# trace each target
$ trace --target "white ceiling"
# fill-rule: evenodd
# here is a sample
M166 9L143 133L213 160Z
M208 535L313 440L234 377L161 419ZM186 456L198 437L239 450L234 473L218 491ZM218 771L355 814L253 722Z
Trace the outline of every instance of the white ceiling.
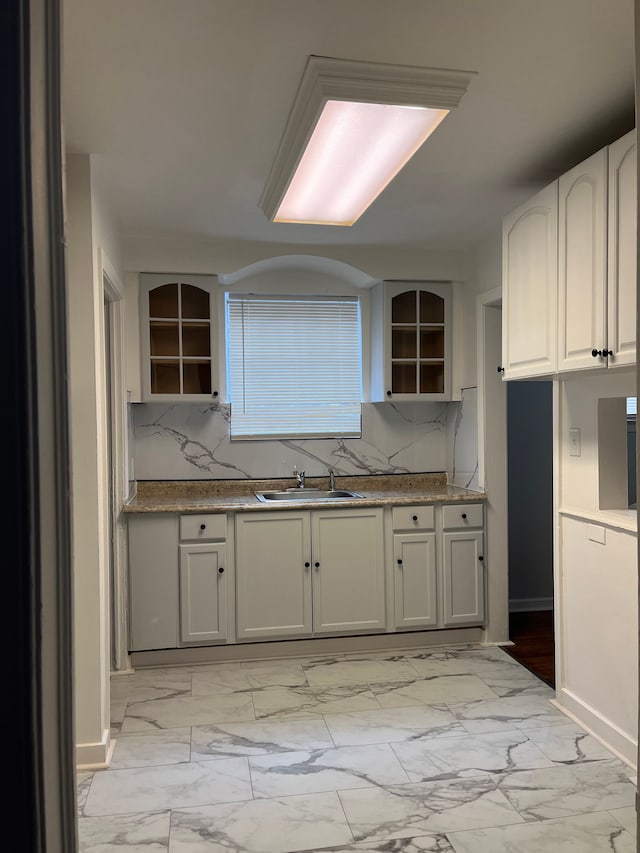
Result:
M94 153L98 180L126 232L308 244L467 247L497 228L504 214L563 171L634 126L634 27L633 0L65 0L63 42L63 117L69 151ZM359 221L351 227L273 224L257 206L307 59L312 54L353 59L477 71L461 103Z

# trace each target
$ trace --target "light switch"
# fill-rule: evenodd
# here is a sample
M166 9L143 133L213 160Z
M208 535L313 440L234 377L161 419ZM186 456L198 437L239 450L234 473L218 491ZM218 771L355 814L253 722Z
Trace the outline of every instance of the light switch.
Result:
M569 442L570 446L569 455L578 457L581 456L581 432L580 428L569 428Z

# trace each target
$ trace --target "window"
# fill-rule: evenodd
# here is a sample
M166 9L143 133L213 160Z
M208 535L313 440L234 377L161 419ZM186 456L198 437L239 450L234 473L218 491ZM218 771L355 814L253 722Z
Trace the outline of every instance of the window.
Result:
M231 439L311 437L359 437L361 433L361 354L360 307L357 297L331 297L275 296L227 294L226 305L228 398L231 404Z

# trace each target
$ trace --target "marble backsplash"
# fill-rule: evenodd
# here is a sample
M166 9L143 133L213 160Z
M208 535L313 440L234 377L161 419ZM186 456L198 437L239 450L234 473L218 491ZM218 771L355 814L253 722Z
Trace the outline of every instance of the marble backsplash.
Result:
M449 484L471 489L476 491L480 489L478 478L478 400L477 387L463 388L461 401L450 404L447 421L447 471Z
M231 441L229 437L229 408L227 404L195 405L130 404L131 445L135 454L135 480L250 479L289 477L295 465L310 477L325 476L329 467L341 476L435 472L447 472L449 483L477 490L477 397L476 388L464 390L462 401L449 403L364 403L362 407L362 438L332 439Z

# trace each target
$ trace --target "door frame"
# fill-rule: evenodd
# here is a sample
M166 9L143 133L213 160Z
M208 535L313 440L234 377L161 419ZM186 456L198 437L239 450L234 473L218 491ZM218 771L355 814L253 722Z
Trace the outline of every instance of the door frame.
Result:
M476 296L477 349L478 423L478 479L480 488L487 491L486 524L486 565L489 570L485 590L487 598L486 627L484 633L484 643L509 645L508 575L507 502L506 469L507 459L506 422L492 417L492 413L487 406L486 391L486 381L489 371L495 371L501 362L494 363L489 355L495 356L496 341L487 334L488 310L502 308L502 289L500 285ZM492 441L502 447L505 477L487 490L486 463L486 447L489 433L492 437ZM498 348L501 357L501 338Z
M110 624L111 666L115 672L132 672L128 646L128 588L126 524L121 508L126 501L129 491L129 469L127 457L127 413L125 363L125 288L114 266L102 248L98 248L96 259L98 278L102 282L105 310L108 303L108 316L104 318L110 328L110 346L108 352L109 364L105 364L105 370L109 372L110 382L105 385L105 393L110 394L110 422L106 424L111 444L111 469L108 473L112 488L110 492L110 517L113 529L108 531L113 543L113 560L110 564L110 593L113 597Z

